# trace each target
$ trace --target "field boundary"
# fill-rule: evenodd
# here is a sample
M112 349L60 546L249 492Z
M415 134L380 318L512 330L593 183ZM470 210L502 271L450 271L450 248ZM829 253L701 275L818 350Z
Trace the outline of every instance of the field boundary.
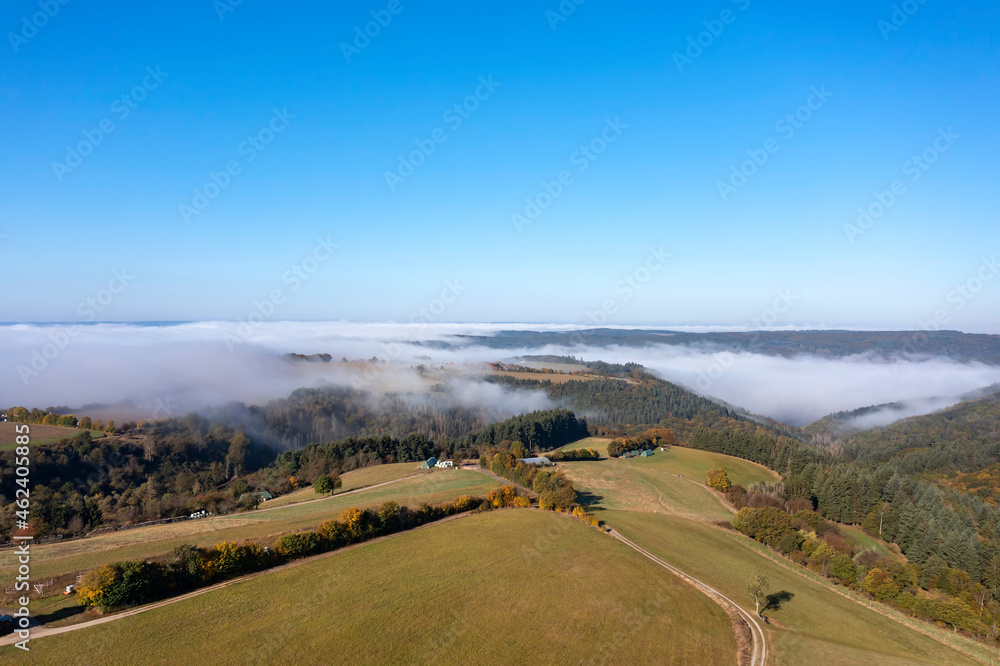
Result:
M268 574L288 569L397 537L475 514L475 512L468 512L448 517L407 530L384 536L328 552L304 558L195 590L184 594L73 625L47 628L43 625L32 630L32 640L89 628L129 617L176 603ZM0 637L0 646L12 645L18 638L16 634Z

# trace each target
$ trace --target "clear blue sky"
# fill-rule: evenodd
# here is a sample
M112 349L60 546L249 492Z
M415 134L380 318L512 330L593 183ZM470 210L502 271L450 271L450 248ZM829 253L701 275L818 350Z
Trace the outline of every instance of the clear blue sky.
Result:
M442 2L270 3L248 0L232 7L206 0L161 4L71 0L49 19L35 1L13 0L0 9L0 276L2 321L67 321L94 317L79 304L100 296L119 269L131 277L95 318L116 321L243 319L275 289L282 294L269 319L405 321L440 297L448 280L458 279L461 294L432 317L444 321L585 322L611 298L610 324L743 324L767 311L779 290L790 289L796 300L775 322L913 328L943 309L949 328L999 332L1000 276L982 262L1000 252L997 212L1000 8L993 2L927 2L893 26L893 2L819 2L808 6L725 0L675 8L659 3L584 3L557 23L557 2ZM573 179L533 223L517 230L511 218L565 169ZM188 222L181 210L232 160L240 172ZM447 138L407 177L390 188L385 173L430 137ZM844 232L896 179L905 190L861 234ZM632 296L619 280L646 265L651 245L672 255ZM738 189L719 195L733 168L768 146L776 150ZM315 251L320 236L340 245L304 282L286 273ZM69 172L55 164L104 122L112 130ZM375 11L386 23L363 49L344 53ZM615 139L592 161L574 152L602 135ZM937 161L923 169L906 162L927 149ZM478 92L465 119L447 111ZM808 119L794 127L778 122L797 111ZM242 142L264 130L260 151Z

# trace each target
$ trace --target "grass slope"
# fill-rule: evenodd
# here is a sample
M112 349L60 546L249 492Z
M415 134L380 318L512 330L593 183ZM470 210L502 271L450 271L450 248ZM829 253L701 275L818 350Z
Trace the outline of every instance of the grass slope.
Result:
M735 642L727 615L709 599L631 550L572 518L538 511L508 510L462 518L241 583L166 607L72 634L38 639L29 654L17 654L28 664L85 664L104 663L169 664L192 660L212 664L511 663L735 664ZM0 654L13 654L8 646Z
M419 470L420 463L405 463L381 464L363 468L345 473L341 477L343 485L337 494L361 488L397 480L409 476L418 474L447 473L443 471L437 471ZM310 487L306 487L276 498L262 505L261 508L271 508L322 498Z
M31 446L53 444L61 440L74 437L84 432L76 428L36 424L26 424L30 427L29 434ZM12 450L17 446L15 437L19 434L15 431L15 427L23 424L8 421L0 423L0 451L7 451ZM102 431L90 430L91 436L96 439L107 435Z
M769 610L769 664L963 664L976 662L920 633L838 594L817 577L805 577L765 556L763 546L705 524L669 515L619 511L603 511L598 514L614 528L668 562L710 583L725 594L752 607L743 588L753 572L759 571L769 579L772 592L787 592L794 596L782 603L780 610ZM920 627L933 632L932 626ZM970 640L964 644L976 647Z
M101 564L128 559L142 559L163 555L182 543L207 546L226 540L235 541L267 537L285 532L309 529L331 518L336 518L343 509L353 506L364 508L392 500L404 505L414 505L424 502L433 503L452 500L462 494L484 495L491 489L500 485L496 480L474 471L452 470L443 473L422 475L390 485L347 495L336 495L326 500L304 504L294 504L272 510L261 510L110 533L89 538L32 546L32 576L39 578L85 570ZM0 575L9 580L14 576L14 565L10 559L5 559Z
M731 513L704 484L707 470L717 467L725 467L732 482L747 485L756 481L773 481L781 478L772 471L753 463L721 454L673 446L669 451L657 451L649 458L614 459L597 462L577 462L559 464L583 494L580 500L587 504L616 509L675 514L698 520L725 520L731 518Z

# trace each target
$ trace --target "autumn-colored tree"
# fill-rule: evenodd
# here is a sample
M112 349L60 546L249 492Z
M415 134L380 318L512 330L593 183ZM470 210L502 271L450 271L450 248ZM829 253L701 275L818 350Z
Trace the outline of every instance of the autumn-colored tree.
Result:
M77 598L82 604L99 608L106 608L108 591L118 581L120 572L112 564L106 564L98 567L86 573L77 589Z
M718 468L707 471L707 484L714 489L724 493L731 487L731 484L725 469Z
M510 452L512 456L516 459L521 459L526 457L528 453L527 448L519 441L514 441L511 445Z

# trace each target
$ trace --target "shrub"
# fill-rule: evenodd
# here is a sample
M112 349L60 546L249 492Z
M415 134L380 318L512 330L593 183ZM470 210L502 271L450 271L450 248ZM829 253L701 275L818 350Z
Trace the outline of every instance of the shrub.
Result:
M297 559L318 553L323 550L324 540L317 532L311 531L283 535L277 541L275 545L275 550L283 557L287 559Z
M729 480L725 469L717 468L718 469L709 470L707 474L707 485L720 492L725 493L732 485Z

